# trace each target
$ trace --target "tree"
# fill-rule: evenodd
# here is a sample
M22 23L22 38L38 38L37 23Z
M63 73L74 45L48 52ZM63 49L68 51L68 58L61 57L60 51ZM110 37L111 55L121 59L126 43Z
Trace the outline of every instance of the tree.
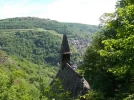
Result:
M132 98L130 99L132 100L133 99L134 89L134 61L134 55L133 57L134 51L134 1L132 0L120 0L118 6L116 10L113 14L105 14L103 18L105 23L103 31L98 34L93 40L92 45L88 48L84 58L84 63L81 68L83 69L85 73L85 77L89 79L89 83L93 89L102 92L105 96L105 97L109 98L111 97L117 99L122 99L128 97L128 99L130 94ZM111 15L115 15L113 16L111 18Z

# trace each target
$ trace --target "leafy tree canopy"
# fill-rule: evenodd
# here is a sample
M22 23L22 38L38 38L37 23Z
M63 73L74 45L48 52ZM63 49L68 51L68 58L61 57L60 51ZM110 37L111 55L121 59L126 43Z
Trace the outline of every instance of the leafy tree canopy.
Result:
M133 24L134 18L134 4L133 0L122 0L118 1L118 5L119 4L114 13L108 14L104 14L101 19L103 23L102 25L104 28L101 32L97 33L93 40L92 45L88 48L86 54L85 52L84 62L82 66L80 67L84 70L85 74L85 77L88 79L89 83L93 89L94 90L99 91L99 92L104 94L105 98L110 99L108 98L112 98L112 100L121 100L119 99L128 100L133 100L134 88L134 60L134 55L133 57L134 51L134 22Z

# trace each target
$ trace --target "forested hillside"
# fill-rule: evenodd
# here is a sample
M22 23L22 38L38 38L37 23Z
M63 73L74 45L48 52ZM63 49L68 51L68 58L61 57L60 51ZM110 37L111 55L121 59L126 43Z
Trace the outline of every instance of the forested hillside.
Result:
M60 49L61 39L60 34L59 36L54 34L51 33L53 32L43 31L30 30L22 31L14 31L10 30L9 32L5 30L0 33L0 42L1 50L5 51L10 55L15 56L19 59L23 59L24 58L37 64L42 64L46 62L53 64L56 64L60 61L58 61ZM56 58L58 59L55 59Z
M93 33L99 30L98 26L92 25L81 24L75 23L64 23L48 19L44 19L33 17L15 17L17 18L12 18L1 20L0 21L0 29L26 29L41 28L48 30L53 30L61 34L65 34L66 31L66 34L70 34L70 35L74 34L78 34L78 35L86 33Z
M57 70L56 68L46 64L40 65L35 64L25 59L18 60L17 58L8 56L6 53L0 50L0 100L47 100L45 95L44 90L48 86L52 79L53 77L54 79Z
M63 34L67 34L69 38L69 42L73 53L72 58L72 62L78 63L83 58L78 58L82 55L89 44L91 40L91 33L93 33L99 30L99 28L97 26L87 25L72 23L63 23L47 19L43 19L32 17L19 17L17 18L12 18L1 20L0 21L0 49L7 52L7 54L18 57L18 59L24 58L37 64L49 63L50 64L58 66L60 58L59 60L60 49L62 37Z
M67 34L69 41L70 46L71 48L72 56L71 63L77 64L83 59L82 56L91 41L91 34L99 30L101 30L96 26L79 24L75 23L63 23L47 19L43 19L32 17L22 17L20 18L12 18L1 20L0 21L0 81L0 100L52 100L52 97L57 98L60 100L69 99L68 93L64 91L61 87L62 86L58 84L58 89L60 88L63 93L59 94L55 94L57 93L49 90L56 88L55 87L55 85L51 87L49 87L49 85L51 81L55 76L59 68L61 43L63 34Z

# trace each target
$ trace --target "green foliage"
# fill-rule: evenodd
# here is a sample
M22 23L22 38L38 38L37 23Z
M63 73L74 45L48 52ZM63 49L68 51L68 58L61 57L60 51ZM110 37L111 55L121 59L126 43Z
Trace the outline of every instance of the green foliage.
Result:
M63 23L48 19L42 19L34 17L15 17L17 18L12 18L1 20L0 21L0 29L28 29L39 28L43 28L47 30L53 30L59 33L64 34L69 34L67 35L71 34L69 35L75 34L79 35L83 33L83 34L86 33L93 33L99 30L100 29L96 26L92 25L79 24L75 23Z
M80 97L87 100L105 100L105 99L102 93L100 92L93 91L89 91L89 92L82 96Z
M46 95L49 99L47 100L53 100L51 99L60 100L72 100L70 97L70 96L69 92L64 90L63 87L62 83L59 79L55 79L53 85L52 83L51 87L46 88L45 91Z
M119 8L119 7L124 8L127 6L130 6L128 5L134 4L134 1L132 0L118 0L117 3L116 7Z
M0 33L0 41L1 49L7 52L9 55L16 56L20 59L26 58L26 59L35 63L42 64L46 62L53 64L57 64L59 61L58 52L60 51L60 47L59 46L61 43L61 38L59 36L55 35L52 35L54 34L47 31L41 31L43 32L37 31L16 31L18 32L8 33L4 33L6 34ZM58 59L55 59L56 58Z
M134 98L134 94L130 95L127 97L122 100L133 100Z
M56 68L49 65L38 65L28 61L25 59L20 60L15 57L11 57L7 56L8 55L1 51L0 52L0 57L2 56L3 58L6 54L7 59L5 62L1 62L0 65L0 100L47 100L47 98L45 95L44 89L48 86L52 79L53 78L55 77L57 69Z
M88 25L73 23L63 23L47 19L43 19L31 17L22 17L18 18L12 18L1 20L0 21L0 100L51 100L54 98L57 100L71 100L73 99L69 97L69 93L63 89L63 85L62 87L60 80L56 80L56 83L49 87L49 85L51 81L55 76L58 69L58 67L54 67L51 65L59 66L59 57L61 43L63 34L67 34L70 40L80 40L84 41L89 42L90 36L90 34L95 32L99 30L98 26ZM72 52L74 52L71 62L76 63L83 58L77 56L81 56L85 47L77 52L76 53L77 49L74 45L71 45ZM56 90L61 89L58 91Z
M59 57L60 47L62 39L62 34L68 34L70 41L77 40L84 42L87 44L90 42L90 36L89 34L93 32L98 30L99 29L95 26L91 26L79 24L64 23L54 22L50 20L50 21L45 20L37 18L14 18L16 19L12 19L2 20L0 22L0 29L1 27L0 34L0 49L7 52L8 54L13 56L13 55L18 57L18 59L24 58L37 64L49 63L50 64L54 65L58 65L60 60ZM82 54L83 56L83 50L85 51L86 46L84 45L83 49L77 49L77 46L78 46L74 41L74 45L70 45L72 46L70 47L75 49L75 52L73 52L73 55L71 61L76 63L80 62L81 59L76 59L79 58ZM27 23L28 21L29 24L25 24L25 27L21 26L21 21L25 23ZM35 22L39 25L36 27L34 27L35 23ZM70 31L70 33L66 33L66 32ZM32 24L34 26L30 27ZM43 25L40 23L44 23ZM3 26L6 28L2 28ZM76 52L76 50L78 50L78 52ZM10 26L11 28L7 27ZM50 24L50 25L48 24L49 22ZM15 26L18 25L18 27ZM31 24L28 26L27 25ZM66 24L68 25L63 25ZM52 28L55 27L57 28Z
M104 24L103 23L104 29L98 34L97 34L93 40L91 45L87 50L84 57L84 62L82 66L81 67L82 70L84 70L85 75L94 91L98 91L104 94L105 99L115 100L119 100L123 99L126 100L133 99L134 87L134 79L133 81L134 75L134 55L133 57L134 51L134 35L133 33L134 29L134 25L133 21L134 17L134 5L133 0L121 0L119 1L124 3L122 4L121 2L120 7L117 8L115 13L111 14L106 14L103 16L104 20L102 20Z
M61 38L63 34L67 34L69 38L71 41L74 40L81 41L79 40L86 42L83 44L88 44L90 41L91 34L99 30L98 26L81 24L75 23L63 23L47 19L42 19L34 17L15 17L17 18L12 18L0 20L0 49L7 52L9 55L13 55L18 57L18 59L24 58L37 64L50 63L48 64L57 65L59 64L59 55L62 38ZM71 61L76 63L80 62L81 59L76 59L79 58L82 54L83 56L83 50L85 51L85 50L87 46L84 45L84 49L79 49L76 47L78 46L74 41L74 45L70 46L76 50L74 51L78 50L78 52L73 52L74 55L73 56L71 60Z

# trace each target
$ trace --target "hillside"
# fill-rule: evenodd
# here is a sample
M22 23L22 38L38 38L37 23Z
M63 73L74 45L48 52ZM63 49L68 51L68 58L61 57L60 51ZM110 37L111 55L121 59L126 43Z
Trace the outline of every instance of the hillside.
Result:
M18 60L17 58L13 57L12 57L8 55L4 52L1 49L0 51L0 100L25 100L43 100L44 97L45 99L45 93L43 92L46 87L48 87L48 86L51 81L53 77L54 79L57 70L56 68L46 64L42 65L38 65L31 62L25 59Z
M75 23L63 23L47 19L34 18L30 17L24 17L20 18L12 18L1 20L0 21L0 81L0 99L3 100L38 100L46 100L48 94L46 94L49 90L49 86L48 86L51 81L55 76L57 71L58 71L60 60L60 51L62 38L63 34L67 34L72 53L72 56L71 63L79 63L85 50L89 44L91 40L91 34L99 30L100 29L96 26L79 24ZM63 96L59 95L59 96L67 98L66 97L63 91ZM51 92L53 93L49 93L49 95L52 95L56 93Z
M33 17L15 17L17 18L12 18L1 20L0 21L0 29L28 29L39 28L43 28L47 30L53 30L61 34L65 34L66 31L66 34L78 34L89 33L93 33L99 30L99 28L97 26L93 25L89 25L74 23L63 23L56 21L48 19L44 19Z
M52 64L57 66L59 63L60 57L59 57L61 41L62 41L62 36L63 34L67 34L69 39L70 47L71 45L71 50L73 53L72 58L72 62L79 62L81 58L79 57L82 55L89 44L91 40L91 34L99 30L98 26L80 24L74 23L63 23L47 19L43 19L32 17L21 17L19 18L12 18L1 20L0 21L0 49L4 51L9 55L17 57L18 59L22 59L24 58L37 64L41 64L46 63Z

